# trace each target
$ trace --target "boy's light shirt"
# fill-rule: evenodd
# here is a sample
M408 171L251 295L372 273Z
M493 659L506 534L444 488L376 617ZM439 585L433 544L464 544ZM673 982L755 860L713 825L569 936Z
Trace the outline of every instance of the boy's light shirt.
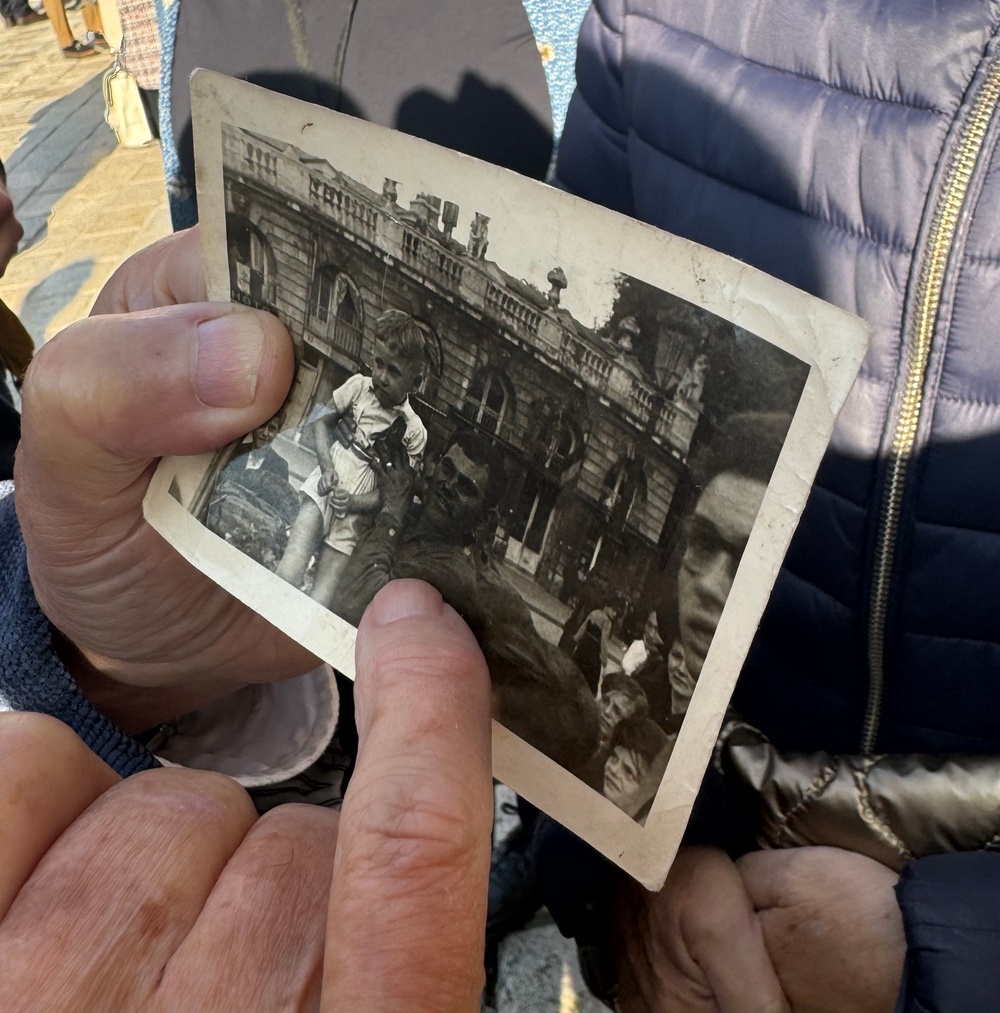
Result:
M410 404L408 395L400 404L387 409L378 404L373 394L371 377L359 373L352 376L333 392L328 402L315 406L304 421L303 427L332 415L342 415L362 398L370 398L375 404L369 408L383 418L384 425L388 425L397 417L402 416L408 421L403 443L414 469L419 466L427 440L426 428ZM363 426L361 418L354 416L358 427L355 436L360 435L362 439L358 441L364 448L368 447L373 429Z

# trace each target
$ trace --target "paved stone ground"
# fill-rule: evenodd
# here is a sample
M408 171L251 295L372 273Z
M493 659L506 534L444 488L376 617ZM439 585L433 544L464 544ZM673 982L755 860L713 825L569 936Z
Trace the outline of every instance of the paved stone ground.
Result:
M170 231L158 146L129 150L118 147L114 135L104 122L100 77L111 61L106 55L70 61L60 55L50 26L42 21L36 25L0 30L0 156L7 167L11 193L26 234L20 250L0 283L0 295L19 315L38 344L87 312L104 283L121 262L132 253ZM79 38L85 29L80 14L70 13L70 23Z
M493 1005L483 1005L483 1013L607 1013L607 1007L591 995L582 978L574 942L563 937L546 910L542 909L521 929L510 934L500 943L497 964L497 978ZM495 802L494 843L501 842L517 827L515 793L498 783L494 788Z
M19 314L38 344L86 313L108 276L132 253L170 231L158 146L134 150L120 149L104 120L100 78L110 59L101 56L72 62L60 56L49 24L0 31L0 156L8 169L10 189L27 236L0 285L0 296ZM500 945L495 1013L595 1013L606 1008L590 996L581 980L573 944L563 938L544 911ZM550 616L551 635L568 610L552 598L532 602L540 616ZM83 38L83 22L78 14L69 15L76 35Z

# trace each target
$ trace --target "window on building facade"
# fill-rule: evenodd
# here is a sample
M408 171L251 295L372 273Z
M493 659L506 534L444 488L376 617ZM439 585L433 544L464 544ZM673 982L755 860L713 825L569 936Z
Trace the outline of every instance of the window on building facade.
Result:
M513 399L512 386L505 374L493 369L480 373L470 385L463 410L465 415L489 433L499 434L503 425L511 422L513 414Z
M545 466L550 470L560 474L577 459L582 438L574 425L565 419L560 419L558 427L551 437L545 459Z
M646 500L646 479L641 460L629 456L618 461L608 472L604 480L601 501L603 506L609 511L611 528L621 528L628 522L635 507Z
M243 216L228 215L227 222L228 248L231 286L236 297L252 305L273 306L276 294L276 264L274 252L269 241L260 228Z
M362 348L363 318L364 307L358 287L346 273L331 265L323 265L316 274L311 309L310 329L318 336L327 340L345 354L354 359L360 359Z

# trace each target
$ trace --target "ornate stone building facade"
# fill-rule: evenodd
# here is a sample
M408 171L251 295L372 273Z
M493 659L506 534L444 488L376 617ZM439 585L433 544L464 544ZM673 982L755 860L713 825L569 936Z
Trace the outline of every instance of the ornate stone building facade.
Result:
M442 448L449 434L460 424L489 434L508 462L509 486L491 526L495 556L533 578L545 591L565 598L584 576L623 601L638 599L673 527L670 506L687 471L686 458L702 407L699 401L665 395L663 376L657 381L632 353L634 320L621 321L611 335L584 326L560 305L561 292L573 281L558 264L548 273L548 292L512 277L489 258L489 218L430 194L418 194L404 206L399 201L400 183L386 178L381 193L358 184L325 161L228 127L224 132L227 225L233 298L276 311L293 333L302 365L281 423L293 428L349 374L365 369L375 318L387 307L407 310L425 329L430 367L413 402L429 431L428 457ZM464 241L456 238L464 221Z

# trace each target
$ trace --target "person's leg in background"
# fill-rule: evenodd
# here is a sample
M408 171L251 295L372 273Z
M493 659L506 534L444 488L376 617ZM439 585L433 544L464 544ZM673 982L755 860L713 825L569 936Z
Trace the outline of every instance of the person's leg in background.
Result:
M103 23L97 0L83 0L82 13L88 33L87 41L92 44L98 51L109 52L110 48L105 40Z
M56 36L57 42L64 56L71 58L76 58L94 55L95 51L92 45L80 43L73 35L61 0L44 0L45 11L51 23Z
M0 17L7 28L31 24L44 19L45 15L36 13L30 6L26 0L0 0Z

